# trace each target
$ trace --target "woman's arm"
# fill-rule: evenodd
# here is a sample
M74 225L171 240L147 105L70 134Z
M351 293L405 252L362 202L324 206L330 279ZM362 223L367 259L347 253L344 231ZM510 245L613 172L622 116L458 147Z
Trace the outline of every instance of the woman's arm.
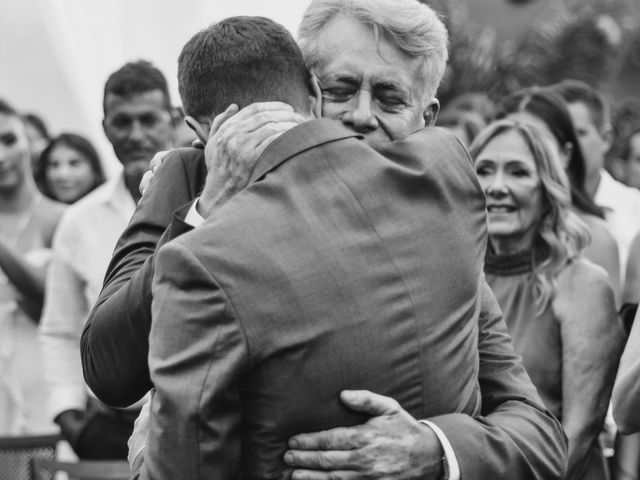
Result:
M614 418L619 429L623 434L628 434L640 431L640 308L634 319L633 326L621 358L618 374L615 384L612 397L613 413Z
M7 239L0 234L0 267L11 283L27 300L36 305L38 310L42 309L44 298L44 293L46 274L46 266L35 266L26 261L24 254L8 243Z
M617 319L613 291L606 273L586 260L578 260L562 272L558 279L556 295L552 306L560 325L562 345L562 396L562 423L569 441L569 462L567 479L579 478L585 465L591 446L596 442L603 425L625 336Z

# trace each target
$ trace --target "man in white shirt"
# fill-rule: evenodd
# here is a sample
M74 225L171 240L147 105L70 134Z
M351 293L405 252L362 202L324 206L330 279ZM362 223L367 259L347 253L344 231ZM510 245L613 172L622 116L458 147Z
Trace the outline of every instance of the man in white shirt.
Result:
M606 154L611 146L611 130L609 106L602 94L584 83L576 80L565 80L554 87L567 103L583 153L586 174L585 185L587 193L593 198L594 202L605 210L605 218L611 232L618 242L621 270L621 275L624 276L631 243L635 235L640 229L640 191L615 180L604 168Z
M80 358L79 340L85 320L102 287L103 278L118 238L128 223L140 196L138 186L152 156L158 151L172 147L174 132L171 111L171 104L166 80L160 71L148 62L139 61L127 64L111 75L105 84L103 127L118 159L124 165L122 173L69 208L60 223L54 239L54 254L46 285L46 300L40 327L40 335L45 367L45 378L49 388L51 413L66 439L80 458L105 459L126 459L127 444L137 412L110 409L91 396L88 400Z

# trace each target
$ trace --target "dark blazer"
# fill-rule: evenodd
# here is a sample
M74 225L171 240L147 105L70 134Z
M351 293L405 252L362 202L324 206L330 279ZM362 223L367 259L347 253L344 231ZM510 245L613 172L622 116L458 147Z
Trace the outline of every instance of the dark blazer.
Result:
M292 471L282 460L288 438L297 433L362 423L365 418L344 408L338 400L341 389L367 389L394 397L415 418L430 418L446 433L461 464L463 478L541 478L559 478L563 462L563 437L558 424L544 409L506 335L495 300L488 293L482 272L486 240L485 203L470 162L459 142L443 130L428 129L377 153L336 122L316 119L289 130L270 145L259 160L248 188L235 196L200 227L164 245L156 256L149 361L155 394L152 404L152 422L142 478L286 479Z
M138 206L129 224L119 239L106 273L103 288L85 324L81 339L81 351L84 376L88 385L98 398L107 404L116 407L128 406L140 400L152 386L147 362L148 350L148 338L151 322L151 282L153 275L153 255L158 245L190 229L180 218L174 216L174 212L184 206L188 207L201 190L207 173L203 149L184 148L171 151L165 158L162 166Z

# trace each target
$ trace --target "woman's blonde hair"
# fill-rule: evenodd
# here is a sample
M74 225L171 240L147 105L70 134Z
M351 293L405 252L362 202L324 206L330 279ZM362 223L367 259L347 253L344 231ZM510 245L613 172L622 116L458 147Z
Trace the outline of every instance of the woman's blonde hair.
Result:
M541 217L538 230L535 236L532 252L533 258L534 291L536 314L540 315L549 305L554 296L557 277L568 261L577 258L590 242L590 235L587 227L571 209L570 185L556 149L551 145L550 140L537 127L509 120L499 120L486 127L476 138L469 148L471 157L475 160L489 142L498 136L510 131L515 131L523 138L533 157L541 183L544 211Z

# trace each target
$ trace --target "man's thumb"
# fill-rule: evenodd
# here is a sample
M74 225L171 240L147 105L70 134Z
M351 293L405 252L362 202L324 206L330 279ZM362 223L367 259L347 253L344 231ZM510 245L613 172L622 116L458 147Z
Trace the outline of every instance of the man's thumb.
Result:
M401 408L397 401L391 398L371 392L367 390L343 390L340 395L343 402L350 409L366 413L372 416L388 415L399 412Z

